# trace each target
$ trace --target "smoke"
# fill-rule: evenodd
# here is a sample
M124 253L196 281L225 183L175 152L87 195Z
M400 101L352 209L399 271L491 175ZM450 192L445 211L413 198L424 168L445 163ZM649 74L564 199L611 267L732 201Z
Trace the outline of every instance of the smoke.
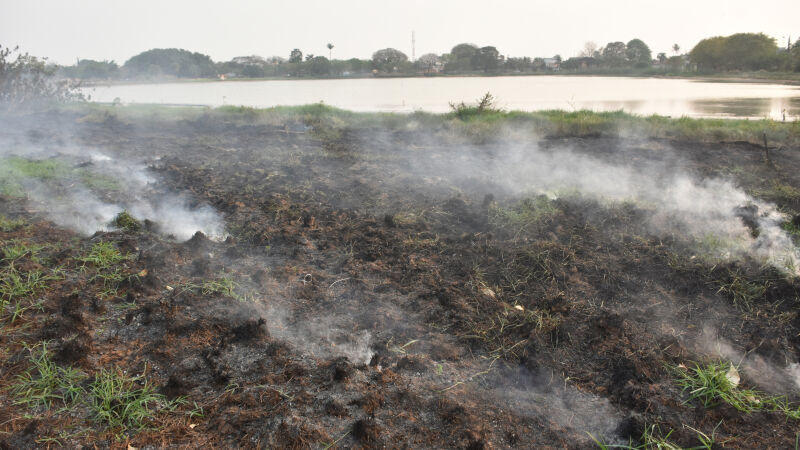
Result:
M649 158L629 153L619 141L599 141L598 145L615 147L598 149L597 156L587 153L591 148L578 152L564 145L543 149L534 135L520 140L516 131L488 146L477 147L466 143L457 147L429 138L426 147L437 148L437 152L415 152L407 156L413 172L423 184L439 184L438 179L479 197L490 191L512 197L545 195L552 199L577 195L608 203L631 202L649 214L646 224L649 231L658 235L677 238L698 245L698 252L720 259L740 258L746 256L768 263L790 274L800 274L800 252L781 225L788 218L773 204L755 199L730 180L719 178L702 178L689 172L685 163L668 148L663 148ZM396 149L399 155L404 149Z
M282 306L270 305L263 307L262 317L267 321L267 325L272 335L317 358L325 358L341 356L345 357L352 363L357 365L368 364L375 352L371 349L372 335L368 330L347 328L346 317L339 314L304 316L299 320L294 319L289 311Z
M615 439L616 432L623 418L623 413L606 399L581 391L570 385L568 381L552 373L544 373L536 374L524 369L520 368L499 373L491 391L492 395L501 400L503 405L521 415L548 421L556 425L555 429L566 429L584 435L588 433L597 438L605 440Z
M730 361L742 371L759 387L773 393L783 393L800 390L800 364L793 362L782 368L778 367L761 356L753 353L745 353L738 350L728 341L718 336L712 327L706 325L696 343L701 353L715 357L724 358Z
M211 238L220 239L224 237L224 223L219 214L210 206L195 201L186 193L174 193L144 164L112 157L98 150L72 145L47 147L30 144L20 145L4 139L0 144L0 158L15 158L17 165L34 164L26 170L11 168L9 173L14 183L22 187L30 208L58 224L86 235L99 231L109 230L111 221L120 213L126 210L134 217L141 220L147 219L154 223L159 231L178 240L188 240L196 231L201 231ZM36 164L45 164L54 169L50 172L34 173Z

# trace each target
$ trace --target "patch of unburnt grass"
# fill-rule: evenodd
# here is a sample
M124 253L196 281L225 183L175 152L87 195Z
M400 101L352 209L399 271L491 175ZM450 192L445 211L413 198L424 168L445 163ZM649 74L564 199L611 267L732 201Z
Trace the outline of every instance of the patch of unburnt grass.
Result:
M49 409L56 403L61 405L66 409L70 408L80 400L83 390L81 383L88 377L73 367L61 367L53 361L51 353L47 347L47 341L25 348L29 353L30 368L16 377L16 381L11 387L11 391L14 395L17 403L33 408L38 407Z
M47 288L47 283L61 278L60 274L54 270L50 275L40 270L22 271L16 268L13 263L0 270L0 319L13 323L27 311L33 309L41 308L42 301L35 296Z
M4 215L0 214L0 231L8 233L16 231L28 225L24 219L10 219Z
M25 406L38 414L77 416L88 414L87 418L114 434L117 438L154 426L157 415L162 412L172 412L186 401L180 397L171 401L156 391L144 375L129 375L119 368L103 369L91 377L70 366L60 366L55 362L46 342L42 342L28 348L30 367L17 376L10 389L16 404ZM196 407L187 413L191 417L196 417L198 413Z
M589 433L590 437L601 450L615 449L634 450L650 450L654 449L659 450L711 450L717 448L718 441L716 435L716 431L720 424L719 424L708 434L686 425L683 426L694 433L698 444L691 447L685 448L671 441L671 437L674 432L673 428L665 433L658 424L651 424L644 427L644 429L636 442L631 438L627 444L608 444Z
M211 296L218 295L232 298L239 301L246 301L250 298L245 294L239 293L239 285L230 274L224 273L216 279L203 279L196 281L188 282L182 285L182 292L190 292L205 296Z
M94 173L85 169L71 167L64 162L56 159L33 160L15 156L0 159L0 195L13 198L25 197L26 193L24 184L26 180L34 180L48 184L59 183L70 183L79 182L91 190L103 192L119 190L119 184L113 179L105 175Z
M740 384L740 378L737 367L726 361L712 361L704 363L690 363L691 367L684 365L670 367L676 382L688 396L686 403L699 403L705 408L712 408L725 403L744 413L750 413L762 411L775 412L781 412L791 419L800 420L800 405L792 405L785 396L774 396L755 389L744 388Z
M102 286L101 297L110 297L115 296L121 283L137 275L126 273L124 263L132 258L130 254L123 254L113 243L105 241L101 241L94 244L89 251L82 256L77 257L76 260L80 264L79 269L83 272L87 272L91 273L90 282L98 280L102 281Z

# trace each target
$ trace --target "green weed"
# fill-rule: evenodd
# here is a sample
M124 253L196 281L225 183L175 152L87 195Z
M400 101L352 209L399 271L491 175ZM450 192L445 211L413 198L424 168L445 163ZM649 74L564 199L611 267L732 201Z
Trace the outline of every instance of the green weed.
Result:
M10 389L15 396L17 404L23 404L29 407L36 407L41 406L49 409L54 401L58 401L69 407L79 401L83 390L80 383L87 377L76 369L69 367L61 367L53 363L46 341L36 346L26 348L30 353L30 361L34 366L16 377L16 381Z
M129 214L127 210L124 210L116 216L112 222L112 225L121 229L131 232L139 232L142 228L142 223Z
M24 183L26 179L33 179L47 182L60 181L78 181L90 189L97 191L111 191L119 189L119 184L115 179L83 169L77 169L70 167L64 162L56 160L31 160L20 157L15 156L11 157L0 158L0 195L17 198L25 195Z
M94 244L88 253L76 260L82 263L81 269L85 269L90 266L98 270L108 269L115 265L119 264L128 259L129 255L124 255L110 242L101 242Z
M26 311L32 308L39 306L39 302L33 302L25 303L24 299L35 295L46 288L46 281L57 278L54 276L46 276L40 271L32 271L25 273L18 271L13 264L0 271L0 317L8 316L11 323L14 323Z
M677 383L688 396L686 403L696 401L700 403L706 408L712 408L724 402L745 413L751 413L759 411L778 411L786 414L788 418L800 419L800 408L792 408L785 397L772 396L758 390L741 388L738 381L738 371L731 363L719 361L702 365L694 362L694 367L679 366L671 368Z
M600 440L594 437L591 433L587 433L599 448L605 450L609 449L642 450L710 450L715 447L716 439L716 429L722 422L719 423L709 435L698 430L684 425L684 427L694 431L698 440L701 445L684 448L668 440L674 431L673 429L664 434L659 426L654 424L645 427L637 445L631 441L627 444L606 444Z
M129 254L122 254L111 242L98 242L92 246L88 253L75 259L82 264L80 267L83 272L92 268L95 272L89 281L94 281L98 279L102 281L104 290L101 294L105 297L116 295L119 285L124 281L130 277L123 272L121 264L131 258Z
M26 255L30 255L32 261L38 262L37 254L46 246L27 243L23 241L9 241L9 245L4 246L2 250L3 257L2 260L7 261L14 261Z
M248 296L237 293L238 285L229 275L225 274L221 277L214 280L203 280L198 283L186 283L182 292L192 292L199 293L205 296L220 295L230 297L239 301L246 301Z
M17 220L7 218L6 216L0 215L0 231L5 232L12 232L18 230L26 225L25 221L21 219L15 219ZM2 181L0 181L0 193L3 190L2 185ZM0 174L0 180L2 177Z
M129 376L118 369L103 369L96 376L89 389L90 399L90 406L94 420L118 432L118 437L129 430L137 431L146 427L148 423L154 420L157 410L169 404L164 396L155 392L153 388L143 376Z
M800 189L790 185L778 182L774 182L769 188L755 191L754 194L774 201L782 202L791 202L800 200Z

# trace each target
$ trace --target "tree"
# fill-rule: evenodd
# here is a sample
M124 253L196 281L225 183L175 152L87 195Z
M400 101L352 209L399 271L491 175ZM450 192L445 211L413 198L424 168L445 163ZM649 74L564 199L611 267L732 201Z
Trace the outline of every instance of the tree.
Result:
M124 64L123 69L130 75L136 77L140 76L153 77L170 76L184 78L212 77L216 75L215 65L209 56L195 52L190 52L186 50L172 48L170 49L152 49L141 53L131 58Z
M81 59L73 66L62 67L60 73L66 77L81 79L108 79L113 78L119 75L119 66L113 61L100 61Z
M800 37L792 47L790 51L790 56L791 60L790 64L792 69L797 72L800 72Z
M672 47L672 49L676 56L677 56L681 48L676 42Z
M303 54L301 50L300 50L296 48L291 51L290 56L288 61L291 63L298 63L302 62L303 58Z
M315 56L314 54L307 54L305 57L305 61L308 62L312 60Z
M329 43L328 42L327 47L329 50L329 59L332 59L332 50L334 47L335 46L331 43Z
M728 70L771 70L776 69L778 47L775 39L767 36L762 33L737 33L726 38L723 50L723 58L725 61L725 65Z
M650 49L644 42L639 39L633 39L626 44L626 57L628 62L632 65L640 68L649 67L652 61L652 57Z
M702 40L693 48L689 54L691 61L696 64L702 70L773 70L779 68L782 60L778 54L778 48L775 40L761 33L739 33L726 37L713 37Z
M450 53L457 59L470 59L478 53L478 48L476 45L468 43L462 43L457 45L452 48Z
M436 68L441 62L441 58L437 55L433 53L429 53L421 56L417 59L416 63L419 69L427 73L433 72Z
M584 45L583 50L579 54L579 56L584 57L595 57L599 56L599 49L597 44L593 41L587 41Z
M474 70L479 63L478 60L479 49L476 45L468 43L462 43L452 47L450 54L451 55L445 67L446 72L464 72Z
M602 54L602 58L605 64L610 67L620 67L625 65L627 56L626 53L626 44L618 41L608 43L605 47Z
M11 48L0 46L0 111L8 111L45 106L51 102L59 102L82 99L83 97L77 89L78 85L66 80L59 80L55 78L55 66L47 66L46 60L31 56L27 53L22 54L18 53L18 48Z
M724 49L726 38L719 36L707 38L700 41L689 53L689 59L701 70L721 70L724 66Z
M473 56L473 60L471 65L473 69L482 70L485 72L493 72L497 70L501 57L498 50L492 46L487 46L479 49L477 53Z
M310 65L309 69L311 74L319 76L326 75L330 75L331 69L331 65L330 61L322 56L316 56L310 61Z
M378 71L390 73L396 71L402 63L408 62L408 57L400 51L393 48L384 48L386 49L379 50L374 53L372 57L372 67Z

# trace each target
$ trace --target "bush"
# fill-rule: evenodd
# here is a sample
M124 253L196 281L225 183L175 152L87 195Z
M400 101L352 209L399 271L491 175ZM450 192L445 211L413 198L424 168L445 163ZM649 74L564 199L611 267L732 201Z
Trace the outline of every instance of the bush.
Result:
M48 66L45 59L41 59L25 53L18 53L18 48L12 48L0 46L0 111L11 111L54 103L82 99L82 95L77 90L77 84L55 77L55 67Z

